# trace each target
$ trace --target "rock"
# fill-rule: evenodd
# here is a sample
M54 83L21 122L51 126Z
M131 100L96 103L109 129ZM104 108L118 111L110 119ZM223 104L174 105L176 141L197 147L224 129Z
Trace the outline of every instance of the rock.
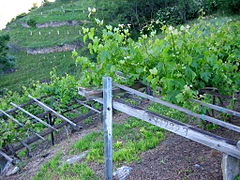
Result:
M48 47L29 48L27 48L25 49L28 55L29 54L42 54L54 52L59 52L73 50L78 48L79 47L83 46L85 44L81 41L78 40L73 42L61 44L60 45L56 45Z
M113 173L113 177L114 176L120 180L126 180L132 169L132 168L127 166L123 166L119 168L118 168L116 172Z
M76 155L66 160L67 163L72 164L78 161L86 156L89 151L86 151L78 155Z
M20 168L16 166L11 168L7 171L6 176L10 176L16 174L20 169Z

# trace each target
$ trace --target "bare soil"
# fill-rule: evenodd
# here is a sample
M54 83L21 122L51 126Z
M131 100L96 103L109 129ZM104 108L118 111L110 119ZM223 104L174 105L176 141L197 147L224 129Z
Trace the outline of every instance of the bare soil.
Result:
M133 169L130 175L129 180L222 180L221 165L221 153L215 150L209 148L200 144L179 136L172 133L168 133L167 137L160 145L155 148L141 154L141 161L129 164Z

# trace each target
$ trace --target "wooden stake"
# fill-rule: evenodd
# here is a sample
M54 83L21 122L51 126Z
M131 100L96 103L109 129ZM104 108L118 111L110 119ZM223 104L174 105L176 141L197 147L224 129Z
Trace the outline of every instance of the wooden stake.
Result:
M239 174L240 176L240 159L238 159L229 155L225 154L223 154L222 164L223 180L234 180Z
M111 180L112 178L112 81L111 77L104 77L103 81L103 110L104 136L104 144L105 162L105 179L107 180Z

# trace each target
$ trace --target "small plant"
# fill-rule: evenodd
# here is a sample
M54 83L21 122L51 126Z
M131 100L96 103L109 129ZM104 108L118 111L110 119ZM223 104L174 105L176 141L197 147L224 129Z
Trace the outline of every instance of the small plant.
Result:
M61 153L58 153L46 163L42 165L42 166L38 172L33 178L33 180L41 180L56 179L54 178L61 179L79 179L83 180L96 179L94 173L90 167L88 167L86 163L76 163L72 164L64 163L60 161Z
M27 24L31 27L35 28L37 23L34 19L29 19L27 22Z
M240 180L240 176L238 176L234 179L236 180Z
M26 16L28 14L24 13L20 13L22 14L17 15L15 19L18 20L16 19L20 19Z

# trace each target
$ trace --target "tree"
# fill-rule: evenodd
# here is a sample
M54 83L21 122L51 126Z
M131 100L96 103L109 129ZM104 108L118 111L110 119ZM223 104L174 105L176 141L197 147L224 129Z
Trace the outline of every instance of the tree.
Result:
M10 36L8 35L2 35L4 36L0 36L0 73L4 72L5 70L14 66L15 64L15 57L9 55L8 53L8 49L7 44L10 39Z

